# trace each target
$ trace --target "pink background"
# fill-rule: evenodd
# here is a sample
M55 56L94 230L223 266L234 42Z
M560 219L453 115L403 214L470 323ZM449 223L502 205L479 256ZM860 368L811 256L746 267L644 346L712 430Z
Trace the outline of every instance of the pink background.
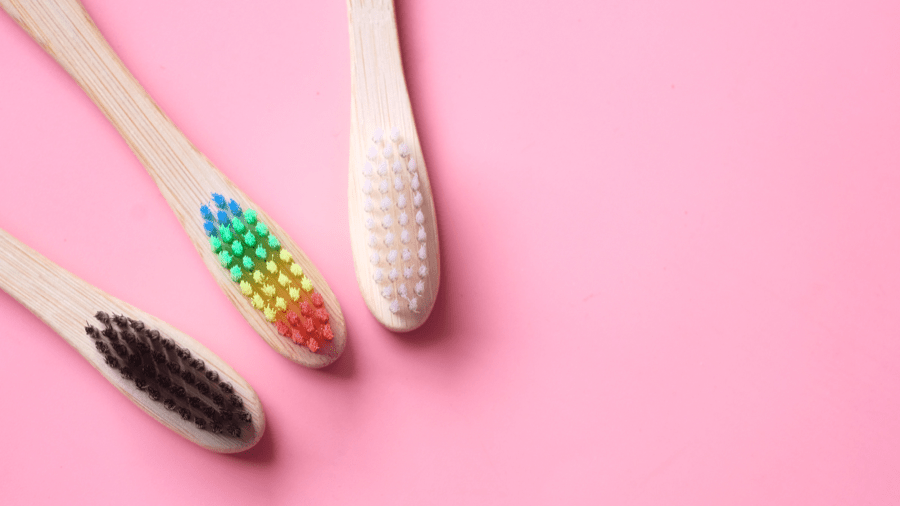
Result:
M267 411L268 431L256 449L227 457L190 445L135 408L48 328L5 294L0 294L0 387L4 403L0 496L4 504L372 504L886 505L900 503L900 7L897 1L739 1L524 2L465 0L438 2L396 0L406 74L435 193L441 233L443 265L441 294L429 323L407 336L388 333L370 317L357 290L349 247L346 202L349 96L348 36L344 1L86 0L86 7L130 69L195 144L285 228L320 268L341 301L351 337L346 354L328 370L306 370L279 357L250 329L214 283L161 195L113 128L69 77L5 15L0 15L0 226L61 265L108 292L159 316L207 344L254 384Z

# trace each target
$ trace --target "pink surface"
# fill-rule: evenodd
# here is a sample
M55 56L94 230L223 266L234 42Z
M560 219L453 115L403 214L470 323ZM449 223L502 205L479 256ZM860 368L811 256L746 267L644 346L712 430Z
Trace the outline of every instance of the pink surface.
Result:
M285 228L317 264L340 299L350 332L348 349L338 363L323 371L304 370L277 355L249 328L214 283L155 186L113 128L69 77L5 15L0 15L0 226L99 288L157 315L207 344L253 383L265 406L269 428L259 446L243 454L223 457L189 444L136 409L42 323L8 296L0 293L0 391L6 403L0 494L3 504L422 504L844 505L900 503L900 63L900 3L887 1L601 2L397 2L407 78L437 201L443 260L442 290L430 322L411 335L391 335L370 318L358 292L350 256L346 200L350 92L345 2L140 1L87 0L85 5L122 59L192 141Z

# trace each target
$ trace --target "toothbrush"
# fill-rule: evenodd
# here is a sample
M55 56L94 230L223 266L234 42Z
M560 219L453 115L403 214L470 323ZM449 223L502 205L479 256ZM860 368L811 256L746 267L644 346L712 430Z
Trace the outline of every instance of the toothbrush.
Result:
M247 382L225 362L200 343L162 321L107 294L54 264L0 229L0 287L42 320L62 337L124 395L159 422L183 437L207 449L222 453L240 452L254 446L262 436L265 428L265 418L258 396Z
M73 77L113 124L153 178L223 291L251 325L274 350L294 362L316 368L330 364L342 353L346 339L345 322L336 298L314 265L275 222L261 210L194 147L153 101L115 54L77 0L0 0L0 6L48 52Z
M351 111L349 181L349 213L351 244L358 283L366 305L379 322L392 331L404 332L414 330L425 322L433 308L440 281L439 247L434 202L403 73L393 4L392 0L347 0L351 59Z

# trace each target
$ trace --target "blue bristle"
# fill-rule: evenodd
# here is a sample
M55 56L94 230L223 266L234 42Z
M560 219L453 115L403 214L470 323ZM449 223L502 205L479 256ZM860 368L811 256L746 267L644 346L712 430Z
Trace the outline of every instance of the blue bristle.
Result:
M227 224L230 220L228 214L224 211L218 211L217 216L218 222L222 224Z
M226 203L225 199L222 195L215 193L212 194L212 195L215 202L218 207L223 209L226 207Z
M216 235L217 230L216 225L212 222L207 220L204 224L204 228L206 232L207 235L212 236Z
M209 207L205 205L202 205L200 209L202 217L206 218L207 219L211 219L214 217L213 216Z
M229 208L231 212L234 216L239 216L243 213L240 206L236 201L232 199L229 203Z

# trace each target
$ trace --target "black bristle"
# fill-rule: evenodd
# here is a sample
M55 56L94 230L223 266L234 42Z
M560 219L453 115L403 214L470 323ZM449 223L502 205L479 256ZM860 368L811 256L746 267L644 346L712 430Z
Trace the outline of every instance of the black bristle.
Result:
M206 428L206 420L205 420L201 418L195 418L195 423L197 427L197 428L202 430Z
M167 398L163 403L165 408L169 410L174 410L177 405L175 401L171 398Z
M109 353L110 349L108 345L103 341L97 341L96 340L95 345L97 349L100 353L105 355Z
M200 408L200 409L203 413L203 414L209 418L214 418L216 414L216 413L215 409L210 406L206 405L205 405Z
M105 357L105 361L108 366L116 370L119 366L118 360L111 355L106 353Z
M152 351L151 350L150 346L146 343L142 341L136 341L135 346L138 351L139 352L143 354L148 354Z
M213 422L211 425L211 431L216 434L220 434L222 431L222 426L221 424L217 422Z
M118 336L116 330L111 327L106 327L101 333L102 335L112 341L116 341L118 340Z
M162 339L161 341L164 348L170 350L172 349L176 346L174 342L168 339Z
M183 386L178 385L174 385L170 390L175 397L180 399L186 397L186 391Z
M205 374L207 378L211 381L215 383L217 383L219 379L219 376L217 372L213 370L207 370Z
M218 394L214 394L212 397L214 403L218 406L223 406L224 404L224 398L222 395Z
M180 358L185 360L189 360L191 357L190 351L185 348L177 347L176 350L176 355Z
M205 368L205 365L203 361L199 359L194 359L190 361L190 366L199 372L203 372Z
M160 337L160 333L156 330L150 330L147 334L150 340L154 342L159 341Z
M129 330L125 330L120 334L123 340L130 345L134 345L136 342L136 335L132 330L128 329Z
M101 336L100 331L96 328L92 326L89 325L85 327L85 330L89 337L93 339L99 339Z
M154 382L156 379L156 369L149 363L145 363L141 369L141 373L146 377L147 381Z
M130 366L137 367L141 365L142 361L141 357L136 354L132 354L128 356L128 362Z
M127 326L127 318L122 315L114 315L113 318L114 321L118 326L123 327Z
M182 378L185 383L189 385L194 385L196 381L194 376L191 372L187 371L183 371L181 375Z
M196 409L199 409L203 403L202 402L199 398L194 396L190 396L188 399L188 402L190 406Z
M114 350L119 357L123 357L127 356L128 352L127 351L127 347L123 344L119 342L116 342L112 344L113 351Z
M197 391L202 395L205 397L208 397L210 392L210 388L207 384L202 382L198 382L196 386Z
M178 364L173 362L168 362L166 365L168 370L173 374L176 375L180 373L180 368Z
M188 421L192 418L190 411L186 408L181 407L177 409L177 411L183 420Z
M165 390L169 390L171 386L171 381L168 377L160 375L157 379L157 383L159 387Z
M147 382L142 378L139 377L135 379L135 385L139 390L143 390L147 388Z
M144 323L138 320L133 319L129 319L131 325L135 330L140 331L144 329L145 327Z
M131 381L134 377L133 373L131 369L127 367L122 367L120 370L121 375L126 379Z
M241 436L241 429L235 425L230 425L227 430L230 435L235 438L240 438Z
M166 362L167 360L166 355L161 352L154 352L152 355L152 360L157 364L162 364Z
M243 399L236 395L232 395L229 399L232 405L238 408L243 408Z
M233 388L229 383L225 382L220 382L220 387L223 392L227 394L229 394L233 393Z
M248 412L244 411L238 414L238 418L243 422L247 424L253 423L252 422L252 415Z
M110 319L108 314L102 311L98 311L95 315L95 318L99 321L105 324L108 324Z
M151 386L147 388L148 395L151 399L152 400L157 401L160 399L161 395L160 391L154 387Z

